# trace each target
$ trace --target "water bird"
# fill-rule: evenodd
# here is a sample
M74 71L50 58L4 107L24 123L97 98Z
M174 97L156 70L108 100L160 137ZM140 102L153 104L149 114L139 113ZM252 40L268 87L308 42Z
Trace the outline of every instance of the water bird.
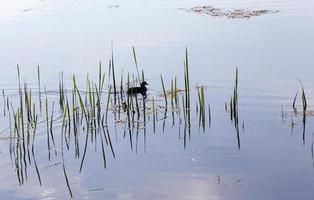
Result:
M139 94L139 93L143 95L144 96L146 96L147 90L146 84L147 85L149 84L145 81L143 81L142 83L141 81L140 87L132 87L128 89L127 94L130 95Z

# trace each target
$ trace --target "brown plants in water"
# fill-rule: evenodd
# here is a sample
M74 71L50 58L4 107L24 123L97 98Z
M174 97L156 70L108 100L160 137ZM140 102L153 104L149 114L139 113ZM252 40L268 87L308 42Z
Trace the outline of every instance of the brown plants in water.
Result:
M191 12L199 14L208 15L216 17L223 17L237 19L242 19L246 18L247 19L253 17L260 16L266 14L274 14L279 12L278 10L274 10L256 9L237 9L227 10L210 6L198 6L188 9L183 9L187 11L187 12Z

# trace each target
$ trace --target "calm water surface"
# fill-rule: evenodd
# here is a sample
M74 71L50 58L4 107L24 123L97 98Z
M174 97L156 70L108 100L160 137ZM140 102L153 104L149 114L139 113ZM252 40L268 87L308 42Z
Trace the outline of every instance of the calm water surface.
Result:
M173 126L170 112L167 119L157 121L154 135L151 116L148 120L145 135L142 123L137 135L135 130L132 140L134 146L131 151L129 138L125 136L125 124L118 122L110 111L108 129L117 158L112 157L110 149L106 146L107 170L103 166L102 147L99 139L92 142L88 139L84 164L81 173L80 168L86 135L85 131L80 133L80 157L76 159L73 144L65 154L65 167L74 199L287 199L314 199L313 136L314 124L312 116L307 117L304 140L301 114L295 117L291 114L294 95L300 87L296 77L303 81L309 105L308 110L313 110L314 67L314 2L309 0L295 1L274 0L200 1L190 0L176 1L139 0L135 1L45 0L15 1L1 0L0 5L0 85L15 103L18 101L16 64L20 65L22 77L33 89L37 90L37 64L41 67L42 88L58 91L59 72L63 69L65 85L71 88L71 76L75 72L80 86L84 88L86 73L97 80L98 64L102 61L107 71L107 64L111 56L111 41L113 41L116 71L118 78L123 68L125 78L127 72L136 73L132 52L132 45L136 47L139 68L144 70L149 86L148 101L155 97L159 106L165 104L159 94L162 90L158 74L162 74L168 89L172 77L178 76L179 87L183 88L183 64L186 46L188 47L192 98L191 133L185 145L183 137L184 127L177 116ZM49 162L48 157L45 121L39 123L35 154L42 183L40 187L33 161L27 165L27 178L20 187L14 163L9 156L9 117L3 117L1 110L0 143L0 196L4 199L70 199L63 171L60 149L60 122L55 128L57 157L53 154ZM234 19L218 18L184 12L179 8L189 8L199 5L211 5L221 8L253 8L277 10L281 12L248 19ZM230 114L224 110L224 103L229 101L232 93L236 66L239 70L239 97L240 137L241 148L239 150L236 131L230 120ZM205 133L199 128L195 105L197 94L196 83L207 86L205 99L211 106L211 127L206 126ZM58 103L58 94L48 93L49 102ZM291 130L291 115L296 126ZM56 111L56 117L62 117L61 111ZM162 106L159 110L159 118L162 118ZM297 100L297 105L301 110L301 101ZM285 115L282 119L282 109Z

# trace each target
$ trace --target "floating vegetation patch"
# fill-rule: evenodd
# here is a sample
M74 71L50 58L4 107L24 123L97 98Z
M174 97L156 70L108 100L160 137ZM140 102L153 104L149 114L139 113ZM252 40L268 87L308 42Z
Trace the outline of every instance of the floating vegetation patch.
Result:
M24 9L23 12L28 12L32 10L31 8L27 9Z
M115 4L110 5L106 6L111 9L112 8L119 8L119 5Z
M197 14L208 15L215 17L223 17L237 19L242 19L246 18L247 19L253 17L260 16L266 14L274 14L279 12L279 10L275 10L255 9L237 9L227 10L210 6L198 6L188 9L182 9L188 12L192 12Z

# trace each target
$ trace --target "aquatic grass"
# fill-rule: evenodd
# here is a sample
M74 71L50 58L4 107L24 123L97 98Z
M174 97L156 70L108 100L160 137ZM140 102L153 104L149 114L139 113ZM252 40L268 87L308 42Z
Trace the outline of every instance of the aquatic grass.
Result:
M109 144L112 154L113 158L116 158L115 152L113 147L110 135L108 128L106 128L106 131ZM105 136L105 131L104 134Z
M189 126L191 125L190 122L190 89L189 72L189 67L188 50L186 46L185 53L184 70L184 76L185 94L185 110L187 118L187 125Z
M307 108L307 101L304 89L302 84L301 84L302 98L303 113L305 113Z
M40 185L42 185L41 179L39 171L35 157L34 149L35 141L36 130L37 130L38 115L36 114L34 117L33 127L32 134L33 138L32 136L32 145L31 150L32 154L35 167L38 179ZM35 105L34 108L35 110Z
M121 101L123 104L124 100L124 95L123 80L123 68L122 70L120 80L120 93Z
M50 162L50 149L51 149L50 145L50 141L49 130L50 130L49 128L49 124L48 109L48 99L46 96L45 105L45 110L46 122L47 134L47 138L48 154L48 159Z
M201 122L201 116L202 118L201 114L201 110L199 113L198 108L199 105L201 108L201 101L200 88L201 87L197 86L197 92L198 100L198 104L196 101L196 116L199 116L199 127Z
M200 111L199 114L199 124L201 124L203 128L203 133L205 130L205 119L206 121L205 112L206 107L205 104L205 99L204 90L204 86L200 86L199 88L198 86L198 95Z
M99 76L98 74L99 78L98 83L98 87L100 95L101 97L101 93L102 95L105 79L105 73L102 73L102 64L100 61L99 66Z
M130 102L130 95L127 95L127 106L126 104L127 108L127 112L129 112ZM130 86L130 79L129 74L128 72L127 79L127 92L129 90Z
M64 85L63 76L63 71L61 71L61 74L59 76L59 105L61 110L63 111L64 109L65 93Z
M230 111L230 117L232 123L233 121L233 98L232 96L229 103Z
M137 70L138 80L140 83L140 78L138 65L137 60L136 53L134 45L132 48L133 56L135 64L136 70Z
M299 82L301 86L301 93L302 105L303 113L302 117L303 133L303 145L305 145L305 134L306 130L305 132L306 126L306 115L307 105L307 101L304 88L302 83L300 79L297 78L297 79Z
M37 128L37 117L38 119L37 114L34 119L33 134L32 146L31 150L33 158L33 160L35 167L36 172L40 187L42 184L41 178L40 174L37 164L34 151L35 135Z
M105 170L107 166L106 158L105 151L105 150L103 142L102 136L100 133L101 145L102 150L103 164Z
M32 90L30 89L28 93L28 103L27 105L28 109L27 107L28 111L28 115L29 119L28 117L29 123L32 123L33 119L32 110Z
M174 92L175 94L174 90L174 86L173 79L171 79L171 92L170 90L171 94L170 92L171 96L171 105L173 111L174 105Z
M163 129L163 133L165 131L165 127L167 115L168 109L168 104L166 92L164 82L161 74L160 77L162 85L163 93L165 101L164 114L163 127L162 131Z
M292 106L294 111L295 115L297 114L296 101L299 91L298 90L294 98Z
M107 121L108 117L108 114L109 106L111 91L111 87L110 85L107 98L106 109L105 118L106 126L108 123L108 119Z
M38 99L39 97L40 112L42 112L42 107L41 92L41 86L40 71L40 67L38 64L37 69L37 73L38 87L39 96Z
M234 121L235 126L238 125L238 68L236 68L235 84L234 87L233 92L233 96L231 98L230 104L231 116L231 120Z
M27 127L26 125L27 131L27 143L29 146L29 129L32 119L32 115L31 110L32 112L31 103L32 103L31 100L31 89L29 93L28 92L27 85L28 84L24 83L24 102L25 110L27 118Z
M135 103L138 117L139 120L140 117L140 112L138 100L138 96L139 95L135 94Z
M145 81L145 77L144 70L141 71L142 78L142 82Z
M127 103L126 107L127 115L127 121L128 129L127 127L129 134L129 138L131 149L132 151L133 149L132 137L131 126L131 119L130 112L132 112L132 117L133 115L133 111L130 109L133 109L133 102L131 97L129 96L131 95L127 95ZM128 72L127 81L127 90L129 90L130 86L130 79L129 74ZM133 119L132 121L134 121Z
M9 138L9 152L11 161L12 163L12 152L13 150L12 147L13 149L12 144L13 139L12 136L13 138L12 133L12 122L10 109L8 109L9 119L9 135L10 133Z
M155 100L153 96L152 101L152 106L153 114L152 112L153 118L153 131L155 134L156 124L156 115Z
M313 139L314 137L314 133L312 133L312 140L311 151L312 163L313 169L314 167L314 144Z
M208 104L208 125L210 129L211 127L211 111L210 104Z
M113 84L114 100L114 105L116 105L117 93L116 83L115 72L114 60L113 47L113 41L111 44L111 65L109 65L109 67L111 66L112 72Z
M26 167L26 153L25 155L26 150L25 143L25 138L24 121L24 117L23 100L23 95L21 87L20 69L18 63L17 65L18 82L19 86L19 92L20 108L18 110L18 117L19 127L21 127L22 137L21 135L22 141L22 147L23 149L19 148L21 149L20 153L23 154L23 160ZM26 177L27 176L26 172L26 168L25 169L24 168ZM20 157L22 161L22 154ZM23 179L22 182L23 184ZM20 145L20 142L19 143Z
M84 115L86 120L87 120L87 115L84 103L83 102L80 92L77 86L76 81L75 75L73 75L73 80L72 78L73 82L73 85L77 94L79 98L80 108L82 111Z
M71 198L73 198L73 196L72 192L68 178L66 171L65 164L64 154L63 147L63 132L61 132L61 148L62 162L62 166L63 172L65 179L68 190ZM65 105L68 106L68 105L69 104Z
M175 80L171 79L171 107L172 121L172 125L173 127L175 123L174 114L175 107L174 106L174 92L175 94L174 87L174 81Z
M144 153L146 153L146 100L143 96L142 100L143 100L142 104L143 102L143 114L144 128ZM142 73L143 77L144 80L144 73Z
M174 92L175 104L177 108L178 106L178 100L177 95L178 97L177 92L178 92L177 85L177 77L175 77L174 82Z
M185 109L186 109L185 101L184 97L185 98L183 94L182 96L182 107L184 120L186 123L186 116L187 114Z
M45 122L47 127L47 136L51 146L51 142L58 144L53 138L56 134L55 129L61 126L62 138L69 152L75 151L75 158L81 158L80 169L81 173L84 164L84 160L89 154L85 153L90 140L92 144L95 140L95 151L100 136L102 160L104 168L108 167L108 154L106 154L110 146L113 157L115 157L113 146L111 142L108 124L114 120L113 125L118 126L120 123L124 125L124 138L129 130L131 149L133 151L134 134L136 134L136 148L137 146L138 138L141 138L141 133L144 133L144 146L146 151L146 136L146 122L153 121L153 132L155 133L159 121L163 120L163 131L169 127L165 127L166 122L168 103L171 107L174 122L174 112L177 112L178 121L178 126L181 126L183 121L181 115L182 111L184 119L184 146L185 148L193 132L190 120L191 107L191 99L194 104L194 92L190 85L188 53L186 48L184 64L184 90L178 89L177 82L177 78L171 79L170 99L168 99L166 89L162 75L160 75L163 90L163 94L165 106L156 104L158 102L154 96L147 99L136 96L135 98L125 94L123 87L125 84L123 80L123 70L120 81L120 88L117 84L117 102L113 105L114 84L115 80L114 69L112 59L110 63L109 71L112 71L112 77L109 76L108 86L109 90L107 94L107 87L103 94L103 88L105 76L102 72L101 61L99 64L99 71L95 81L87 74L86 84L83 89L78 87L75 74L73 77L73 85L72 90L67 90L63 82L63 74L59 79L59 102L63 101L63 109L55 112L54 104L54 100L50 100L50 96L53 98L53 94L46 97L45 105L46 111L46 117L36 114L34 98L31 90L24 84L23 107L19 106L12 119L14 118L12 134L17 135L15 150L19 162L16 171L19 175L20 183L24 182L27 175L24 170L26 165L23 161L24 155L28 152L23 150L23 143L22 130L27 128L27 136L40 124L45 128ZM208 127L211 127L211 108L205 95L205 86L197 87L198 97L198 101L196 98L196 112L199 117L200 127L201 125L204 129L208 119ZM230 105L231 119L238 124L238 91L238 73L236 70L236 78ZM68 189L71 190L69 181L65 167L64 159L62 159L63 171ZM79 142L84 142L84 138L79 138L83 133L86 138L85 145L82 150L84 156L80 156ZM238 142L238 146L240 149L240 140L238 127L236 127ZM142 76L136 80L145 80L144 72L142 69ZM128 73L127 88L131 86ZM119 120L116 120L115 112L119 112ZM34 130L33 137L32 150L35 140L35 132ZM137 111L139 120L133 118ZM120 118L120 111L122 108L126 113L121 112L121 121ZM157 116L161 113L164 114L164 118ZM108 116L109 109L114 113ZM225 102L225 110L228 110L228 106ZM27 127L22 128L26 123L21 121L27 122ZM33 162L36 162L33 154ZM151 116L151 105L152 107L152 119ZM58 99L58 88L56 91ZM118 131L115 129L116 137ZM7 114L14 111L10 110ZM59 120L58 113L61 115ZM182 139L181 134L178 138ZM166 111L163 113L163 107ZM73 142L73 134L74 136L74 145ZM86 123L82 121L86 119ZM58 123L62 120L62 124ZM136 60L135 50L134 55ZM304 98L306 103L305 93ZM133 78L134 83L134 73Z
M137 155L138 151L138 145L139 131L139 126L140 124L139 120L137 120L136 125L136 133L135 148L135 152Z
M53 129L54 115L54 103L53 101L51 114L50 121L50 128L49 130L50 134L53 144L54 148L56 148L55 142L53 133ZM56 149L55 150L55 155L56 153Z
M163 93L165 101L165 107L167 108L168 103L167 98L165 87L164 82L161 74L160 77L163 91Z
M64 105L66 106L66 108L64 112L63 113L62 120L61 131L61 135L65 135L64 136L67 148L68 150L69 148L69 147L65 132L66 132L67 121L66 123L68 108L67 110L68 104ZM63 136L62 137L62 142L63 140Z
M95 85L96 97L97 99L95 108L97 111L97 120L98 126L100 126L101 114L101 94L100 94L96 84Z
M3 112L5 118L6 115L6 101L4 89L2 89L3 101Z
M66 105L67 113L66 111L67 115L67 120L68 134L69 141L70 143L70 139L71 133L70 135L71 131L71 120L70 105L68 99L68 97L66 97Z
M79 149L78 132L78 126L79 116L78 111L76 105L76 93L74 89L73 88L72 95L72 107L73 129L74 136L75 148L75 157L78 158L79 158L79 153L80 153ZM68 110L69 112L69 109Z
M203 121L205 122L205 98L204 91L204 87L203 85L200 89L201 104L200 104L201 106L202 120ZM205 123L204 124L205 126Z
M239 77L238 68L236 68L235 82L234 83L233 94L230 101L230 116L231 122L233 122L236 130L237 140L237 144L239 150L241 146L240 143L240 139L239 124L239 120L238 99L238 83Z

